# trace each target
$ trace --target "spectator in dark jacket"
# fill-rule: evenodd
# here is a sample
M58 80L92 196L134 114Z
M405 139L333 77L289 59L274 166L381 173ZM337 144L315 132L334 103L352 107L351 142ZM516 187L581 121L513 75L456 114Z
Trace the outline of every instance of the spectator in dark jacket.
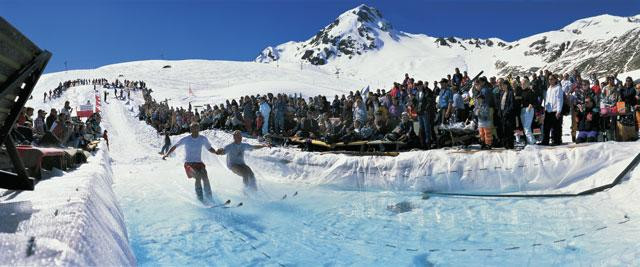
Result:
M578 120L578 128L579 132L576 139L576 143L589 142L596 142L599 129L599 118L600 118L598 110L594 108L593 97L587 97L584 104L579 104L577 116Z
M636 92L634 87L634 83L631 77L627 77L623 86L620 90L620 95L621 101L625 102L627 108L634 107L638 102L635 96L636 96Z
M523 79L521 83L521 87L523 88L521 102L521 109L520 116L524 133L526 137L527 143L530 145L535 144L535 139L533 135L532 129L532 125L533 119L535 115L535 111L539 106L538 99L536 94L527 80Z
M401 116L401 122L397 125L393 131L385 136L385 139L389 141L397 141L408 142L414 140L415 134L413 127L413 123L409 119L409 115L407 112L403 112Z
M50 111L49 116L47 116L45 121L46 123L46 129L51 130L51 127L56 120L58 119L57 116L57 110L53 108Z
M514 147L514 133L516 120L517 108L515 102L515 98L513 90L510 85L508 81L505 80L500 83L501 92L500 94L499 105L500 125L499 129L500 133L499 135L503 139L502 142L505 148L509 149Z

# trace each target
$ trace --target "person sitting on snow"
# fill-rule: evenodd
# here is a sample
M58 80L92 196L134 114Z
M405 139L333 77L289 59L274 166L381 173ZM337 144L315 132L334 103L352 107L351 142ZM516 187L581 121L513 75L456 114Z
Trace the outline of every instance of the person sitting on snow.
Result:
M577 120L578 118L578 128L579 132L575 143L592 142L596 142L598 133L599 132L600 120L598 109L594 108L594 102L592 96L585 97L585 104L578 104Z
M401 116L401 122L397 125L393 131L385 136L385 141L395 141L408 142L416 139L415 132L413 126L413 122L409 120L409 115L407 112L403 112Z

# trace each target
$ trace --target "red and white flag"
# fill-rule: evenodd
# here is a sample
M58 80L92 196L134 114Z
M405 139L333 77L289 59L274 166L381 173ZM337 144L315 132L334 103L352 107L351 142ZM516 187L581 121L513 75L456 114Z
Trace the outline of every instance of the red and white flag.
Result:
M77 116L80 117L89 117L94 113L93 110L93 105L91 104L87 104L85 105L80 105L78 109L77 110Z
M95 109L95 113L100 113L101 103L100 94L95 94L95 104L96 102Z
M191 88L191 85L189 85L188 95L191 96L195 96Z

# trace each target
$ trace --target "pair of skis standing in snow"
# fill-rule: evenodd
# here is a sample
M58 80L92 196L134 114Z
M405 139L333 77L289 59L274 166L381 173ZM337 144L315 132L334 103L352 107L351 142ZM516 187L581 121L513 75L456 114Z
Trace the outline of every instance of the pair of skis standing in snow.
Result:
M211 202L212 198L212 193L205 165L202 161L201 156L203 146L210 153L218 155L227 155L227 165L232 172L242 177L245 188L251 191L257 191L257 186L255 176L250 167L245 164L244 157L244 151L268 147L270 145L252 145L242 142L242 136L239 130L233 133L234 142L216 150L211 145L209 141L205 136L199 135L199 124L193 122L190 126L191 134L182 138L173 146L169 150L162 158L166 159L177 147L185 145L185 153L184 166L186 174L188 178L195 178L195 191L198 199L204 203ZM228 204L228 201L223 205Z

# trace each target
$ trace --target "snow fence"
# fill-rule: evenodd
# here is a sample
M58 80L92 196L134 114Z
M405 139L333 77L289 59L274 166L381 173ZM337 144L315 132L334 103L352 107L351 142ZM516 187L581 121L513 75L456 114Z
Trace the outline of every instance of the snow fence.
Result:
M579 145L568 145L557 147L530 146L522 150L467 151L454 149L405 152L396 157L364 156L353 156L307 152L303 152L296 149L278 148L256 150L247 154L247 160L258 176L279 182L298 182L313 185L325 184L351 190L392 190L483 193L508 193L519 192L542 193L546 192L561 193L577 193L613 182L616 177L635 157L640 146L639 142L625 143L608 142ZM211 139L213 145L218 147L231 142L232 138L229 133L218 131L204 133Z

